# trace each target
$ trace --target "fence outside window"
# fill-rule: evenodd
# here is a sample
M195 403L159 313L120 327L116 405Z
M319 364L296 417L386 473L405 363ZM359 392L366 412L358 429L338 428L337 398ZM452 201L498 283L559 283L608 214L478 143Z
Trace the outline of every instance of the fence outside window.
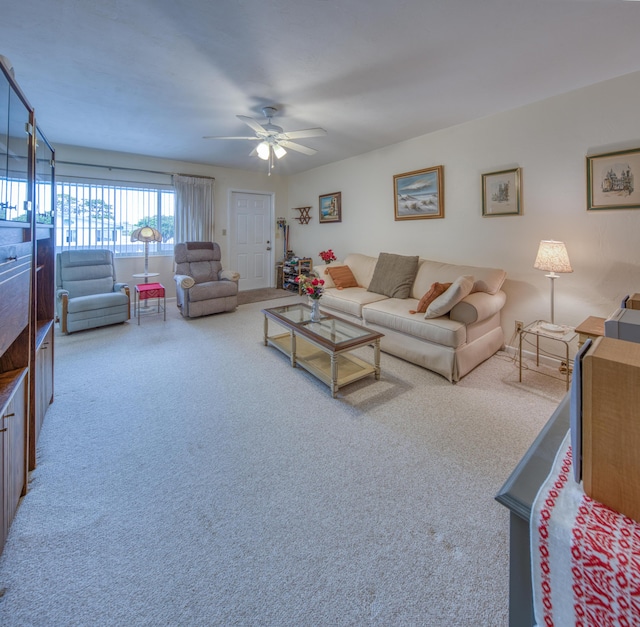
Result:
M160 231L163 237L163 242L151 242L149 249L151 255L169 255L173 254L175 227L174 214L175 194L172 188L127 187L110 184L67 182L57 182L56 187L56 246L59 251L85 248L111 249L116 256L138 256L144 254L144 243L130 241L131 232L141 226L148 225Z

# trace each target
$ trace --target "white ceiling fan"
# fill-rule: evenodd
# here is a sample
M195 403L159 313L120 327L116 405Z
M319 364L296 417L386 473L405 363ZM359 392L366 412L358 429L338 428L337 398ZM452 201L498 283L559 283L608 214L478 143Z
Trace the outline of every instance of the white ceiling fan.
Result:
M255 132L255 136L205 136L204 139L236 140L244 140L260 142L249 155L256 155L260 158L269 162L269 176L274 166L274 155L278 160L286 154L286 148L308 155L312 155L316 153L315 149L303 145L290 140L323 136L327 134L326 130L319 128L312 128L286 132L280 127L271 122L272 118L277 112L276 107L263 107L262 112L268 123L264 124L248 116L239 115L235 116L245 123Z

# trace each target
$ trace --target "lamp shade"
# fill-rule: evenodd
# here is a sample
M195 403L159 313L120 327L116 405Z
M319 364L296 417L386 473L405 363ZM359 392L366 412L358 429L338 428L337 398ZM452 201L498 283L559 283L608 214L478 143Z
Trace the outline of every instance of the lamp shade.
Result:
M274 153L277 158L279 159L286 155L286 151L283 147L278 144L276 144L273 148Z
M137 241L148 242L154 241L158 242L162 242L162 237L161 233L157 230L153 228L148 226L144 226L133 231L131 235L131 241L133 242Z
M573 272L569 259L566 247L563 241L543 240L540 243L536 259L533 268L545 271L563 273L569 273Z
M270 145L266 142L262 142L257 146L256 150L259 158L263 160L268 160L270 155Z

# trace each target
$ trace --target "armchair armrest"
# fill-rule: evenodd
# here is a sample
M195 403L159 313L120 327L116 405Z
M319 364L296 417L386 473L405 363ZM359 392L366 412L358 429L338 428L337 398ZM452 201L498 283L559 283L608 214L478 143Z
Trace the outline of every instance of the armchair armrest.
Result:
M219 272L219 279L222 280L238 281L240 277L240 275L238 272L226 270L223 270Z
M129 285L126 283L116 282L114 285L114 292L123 291L126 295L129 301L129 305L127 311L127 320L131 319L130 318L130 292Z
M179 275L174 275L174 279L179 287L183 289L188 289L195 284L195 280L191 276L185 275Z
M60 289L56 291L56 297L59 302L60 300L60 319L61 331L66 334L68 333L67 326L67 320L68 304L69 294L68 290Z

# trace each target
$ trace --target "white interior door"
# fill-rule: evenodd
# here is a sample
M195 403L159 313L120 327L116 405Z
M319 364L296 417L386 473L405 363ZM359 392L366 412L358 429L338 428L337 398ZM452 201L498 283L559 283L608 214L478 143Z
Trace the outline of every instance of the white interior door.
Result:
M230 235L233 246L234 269L240 274L239 287L241 291L260 288L271 287L273 272L271 236L272 230L271 218L272 210L272 197L268 194L237 192L231 192L231 218L229 223L233 231Z

